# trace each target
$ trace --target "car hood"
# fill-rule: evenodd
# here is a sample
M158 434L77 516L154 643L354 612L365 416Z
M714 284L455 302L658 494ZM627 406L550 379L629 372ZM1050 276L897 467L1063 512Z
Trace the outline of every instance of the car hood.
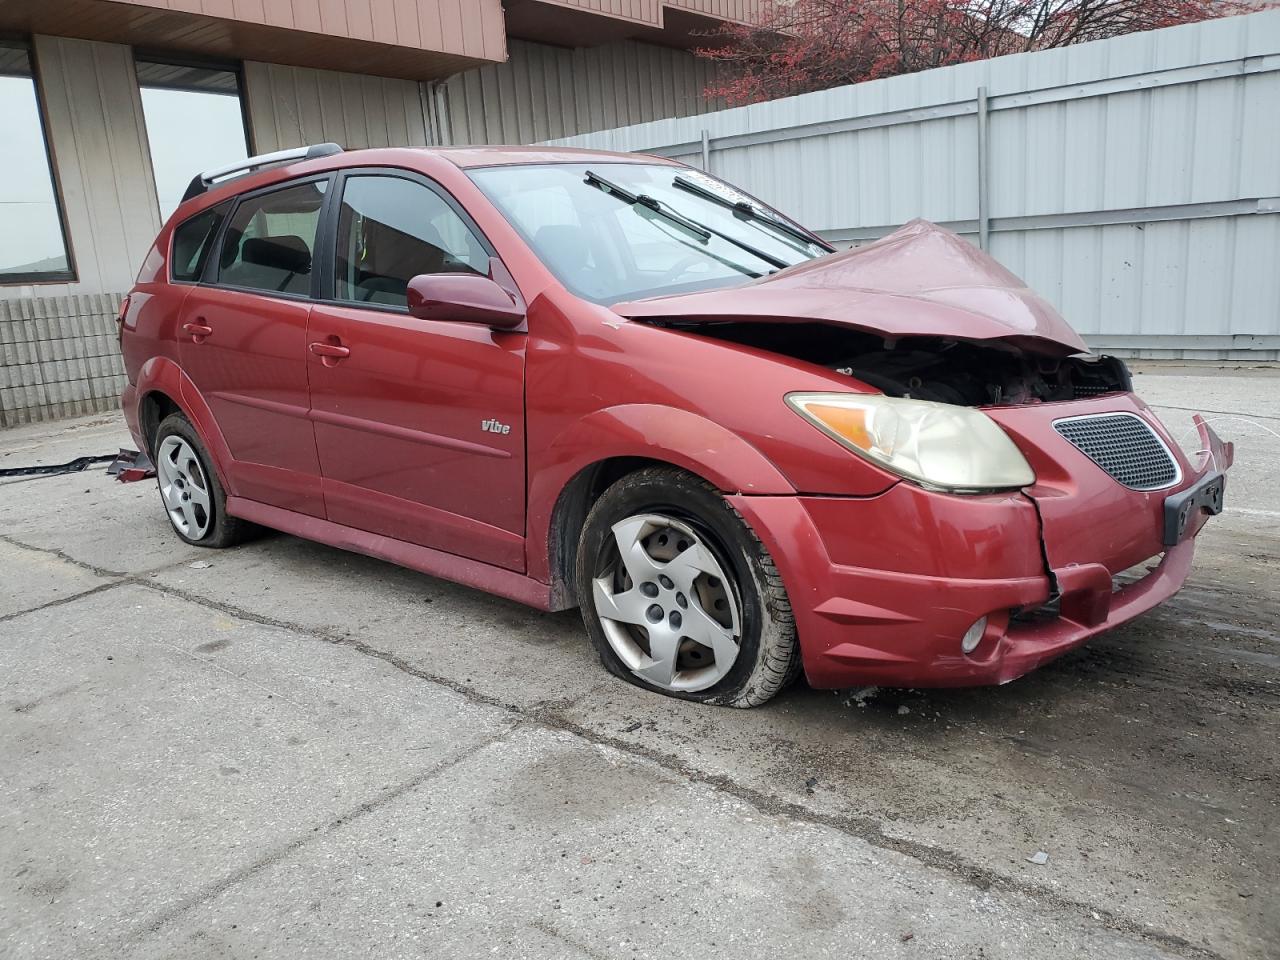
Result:
M691 323L744 322L795 323L818 322L852 327L889 338L928 336L980 341L1000 341L1031 352L1055 356L1089 352L1085 343L1054 308L991 257L953 233L925 220L914 220L875 243L811 260L739 286L616 304L612 310L631 319L660 319Z

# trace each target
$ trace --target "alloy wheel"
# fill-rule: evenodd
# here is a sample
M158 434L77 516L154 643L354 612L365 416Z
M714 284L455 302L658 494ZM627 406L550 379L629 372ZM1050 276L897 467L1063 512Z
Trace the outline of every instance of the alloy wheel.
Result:
M200 461L190 444L179 435L171 434L161 442L156 462L160 491L169 517L176 530L189 540L198 541L206 535L212 522L211 497L210 488Z
M742 612L731 581L705 536L685 521L653 512L626 518L612 526L613 538L602 551L593 576L593 603L609 645L632 673L665 690L692 692L707 689L721 680L734 665L740 650Z

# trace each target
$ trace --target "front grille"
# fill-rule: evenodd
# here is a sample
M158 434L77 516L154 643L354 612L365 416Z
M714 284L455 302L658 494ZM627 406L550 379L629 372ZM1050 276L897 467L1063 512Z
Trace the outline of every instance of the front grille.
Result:
M1091 416L1071 418L1055 422L1054 427L1059 433L1122 485L1137 490L1154 490L1169 486L1178 480L1178 468L1169 450L1146 422L1131 414L1104 414Z

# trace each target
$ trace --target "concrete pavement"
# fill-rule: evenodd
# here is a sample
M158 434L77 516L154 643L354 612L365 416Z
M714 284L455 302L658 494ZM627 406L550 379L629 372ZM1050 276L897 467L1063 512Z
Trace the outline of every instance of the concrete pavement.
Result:
M0 957L822 957L1270 957L1278 940L1277 742L1280 731L1280 488L1280 377L1244 375L1168 376L1158 369L1138 375L1139 389L1173 426L1191 404L1217 411L1219 432L1239 443L1227 514L1204 535L1192 583L1165 607L1008 687L967 691L811 691L802 684L755 712L712 709L650 696L607 677L592 658L576 613L544 614L375 561L275 534L221 553L185 547L169 531L152 484L118 485L96 473L0 485L0 933ZM0 466L59 461L128 444L117 417L0 432Z

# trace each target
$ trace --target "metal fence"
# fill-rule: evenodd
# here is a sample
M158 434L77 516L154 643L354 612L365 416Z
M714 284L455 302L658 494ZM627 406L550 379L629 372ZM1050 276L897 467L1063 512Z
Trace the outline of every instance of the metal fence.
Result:
M924 217L971 237L1058 306L1094 347L1131 355L1201 359L1280 360L1280 11L1268 11L1055 50L997 58L681 119L654 122L553 141L557 144L659 154L702 167L751 191L840 244L856 244L884 235L913 217Z

